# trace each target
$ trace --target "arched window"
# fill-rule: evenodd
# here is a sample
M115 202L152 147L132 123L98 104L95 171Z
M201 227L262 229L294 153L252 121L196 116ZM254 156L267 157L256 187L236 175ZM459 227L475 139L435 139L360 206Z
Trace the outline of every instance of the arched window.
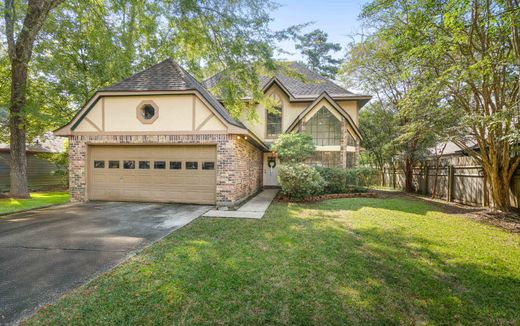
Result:
M277 95L274 94L270 96L275 102L276 104L274 108L274 112L270 111L267 111L266 116L266 138L277 138L282 132L282 106L283 104L281 100Z
M315 115L311 117L309 121L305 125L305 132L311 135L313 139L316 146L321 146L340 145L341 137L341 123L326 107L322 107Z

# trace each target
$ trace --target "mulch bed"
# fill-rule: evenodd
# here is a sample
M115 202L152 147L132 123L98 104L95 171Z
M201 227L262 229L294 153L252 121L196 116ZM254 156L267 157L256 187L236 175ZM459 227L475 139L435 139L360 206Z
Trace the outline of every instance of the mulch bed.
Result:
M277 201L284 202L310 203L312 203L330 199L351 198L379 198L378 194L374 192L364 192L362 193L355 193L333 194L329 194L314 196L310 196L300 200L291 199L286 196L282 195L278 195L276 199Z

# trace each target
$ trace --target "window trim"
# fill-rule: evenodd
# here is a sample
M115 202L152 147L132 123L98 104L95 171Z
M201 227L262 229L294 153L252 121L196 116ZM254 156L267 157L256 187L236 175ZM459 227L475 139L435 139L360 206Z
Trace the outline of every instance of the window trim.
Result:
M136 116L139 121L143 124L151 124L155 122L158 119L159 115L159 108L157 104L152 100L142 100L136 108ZM155 112L154 116L150 119L146 119L142 116L141 111L145 105L150 105L154 108Z
M313 114L306 117L303 122L304 127L303 132L309 134L312 138L314 143L317 148L319 147L330 148L333 146L341 146L343 136L342 119L338 119L338 117L325 105L320 106L317 110L313 112ZM330 114L333 119L335 119L339 125L337 144L328 144L330 143L324 144L320 143L318 144L317 140L319 137L315 138L312 131L309 129L309 125L313 119L318 119L318 115L323 109ZM330 123L328 127L329 128L328 132L329 136L325 138L319 138L322 139L327 139L327 143L332 139L334 139L330 137ZM317 135L320 132L316 131Z
M106 168L106 164L105 160L94 160L93 163L93 168L96 169L102 169ZM96 163L101 163L99 162L103 163L101 164L102 166L100 167L96 166Z
M169 161L169 170L183 170L183 166L182 161ZM180 163L180 168L172 168L172 163Z
M197 161L186 161L184 162L185 170L199 170L199 162ZM188 168L188 163L196 163L196 169Z
M269 135L267 130L268 126L268 115L272 112L270 112L266 109L263 110L265 111L264 118L265 123L264 134L264 139L274 140L275 139L280 135L284 133L283 125L284 121L284 106L281 97L274 93L269 95L269 97L271 97L276 100L278 100L279 104L280 105L276 106L280 111L280 133L278 134L274 137Z
M201 170L210 171L212 171L216 169L216 162L214 161L202 161L201 168ZM204 167L206 163L208 163L212 164L212 168L211 169L205 168Z

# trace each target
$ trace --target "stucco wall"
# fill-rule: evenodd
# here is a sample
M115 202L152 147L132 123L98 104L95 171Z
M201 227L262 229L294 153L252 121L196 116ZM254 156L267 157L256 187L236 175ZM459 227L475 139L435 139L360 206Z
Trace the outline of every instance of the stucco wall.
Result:
M281 100L283 109L282 112L282 130L283 132L288 129L302 111L303 111L313 102L290 102L286 93L275 84L266 91L267 96L276 95ZM263 141L271 142L275 139L266 138L266 110L262 105L258 104L255 108L258 121L251 121L248 117L248 111L242 113L241 120L251 131ZM338 101L337 104L349 114L356 125L358 125L358 106L356 101ZM326 100L322 100L315 107L316 110L324 106L331 108L331 106ZM331 111L341 120L341 116L332 109ZM314 112L310 112L308 117L312 116Z
M199 134L199 135L131 136L105 136L101 135L83 136L78 135L70 137L69 143L70 191L72 201L88 201L87 182L87 167L88 161L87 152L88 144L158 144L162 145L191 144L216 144L217 150L217 175L216 186L217 206L233 206L243 199L259 190L262 185L262 151L250 143L242 137L238 138L236 135L222 134Z
M227 128L217 116L195 95L188 94L186 95L165 95L143 96L109 96L100 98L86 116L75 129L76 132L127 132L132 131L144 132L148 131L153 132L180 131L225 131ZM158 117L152 124L144 124L137 117L137 111L141 103L152 101L157 108Z

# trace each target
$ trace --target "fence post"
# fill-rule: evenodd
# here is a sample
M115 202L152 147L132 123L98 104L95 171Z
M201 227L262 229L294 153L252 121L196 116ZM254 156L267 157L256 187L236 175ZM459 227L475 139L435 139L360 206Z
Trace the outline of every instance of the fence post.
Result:
M429 181L429 166L427 165L425 165L424 171L423 194L424 196L428 195Z
M454 170L454 169L452 165L449 165L448 167L447 176L448 180L447 185L448 189L447 190L447 201L450 202L451 202L453 198L453 193L452 195L453 189Z

